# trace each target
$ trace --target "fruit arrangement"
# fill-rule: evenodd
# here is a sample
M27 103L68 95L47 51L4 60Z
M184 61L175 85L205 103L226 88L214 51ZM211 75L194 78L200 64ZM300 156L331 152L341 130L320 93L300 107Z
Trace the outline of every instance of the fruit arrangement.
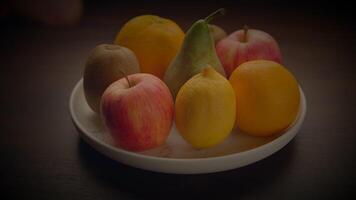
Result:
M83 82L85 97L90 108L100 116L117 146L130 151L143 151L157 147L165 143L174 122L182 138L193 147L197 149L209 148L219 144L236 129L240 129L244 134L263 137L283 132L295 119L299 110L300 96L298 83L292 74L282 64L282 56L277 42L268 33L258 30L245 27L228 35L221 27L209 23L217 16L224 13L224 9L220 9L203 19L199 19L184 33L180 27L172 20L152 15L144 15L135 17L127 22L118 33L113 44L101 44L93 49L86 63L83 78Z

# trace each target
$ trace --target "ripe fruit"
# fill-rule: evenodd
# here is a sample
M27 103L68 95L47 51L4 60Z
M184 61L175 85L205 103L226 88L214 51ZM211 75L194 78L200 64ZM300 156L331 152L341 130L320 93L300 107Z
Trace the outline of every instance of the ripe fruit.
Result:
M101 105L102 117L116 144L124 149L132 151L142 151L156 147L164 143L171 129L173 118L173 99L167 86L158 78L150 74L137 73L121 79L110 85L105 91L102 98Z
M182 86L178 93L175 104L175 120L177 128L184 139L194 147L197 148L206 148L214 146L223 141L230 133L233 128L235 121L235 112L236 108L235 95L232 87L226 78L221 75L209 66L208 68L204 68L202 72L194 76Z
M260 60L258 59L270 60L281 63L282 59L281 53L277 43L272 36L265 32L258 30L253 29L249 29L245 26L244 30L239 30L234 32L220 41L216 46L217 54L224 67L226 73L229 78L234 69L244 62L252 60Z
M227 36L226 32L222 28L218 26L213 24L209 24L209 26L208 24L209 30L213 38L215 44L216 44L221 40L226 37L227 37Z
M235 91L236 97L236 102L238 103L236 115L237 119L237 125L243 132L257 136L266 136L277 133L285 129L294 121L299 109L300 94L298 84L293 75L285 68L281 65L275 62L266 60L256 60L243 63L236 69L235 69L230 78L230 82Z
M118 45L106 44L101 44L94 48L91 53L87 60L84 72L83 79L84 83L83 83L85 95L88 104L96 113L100 113L100 103L101 97L106 88L112 83L117 80L123 77L123 73L128 74L138 73L140 70L138 61L136 57L132 51L124 47Z
M204 19L201 19L197 21L191 26L187 32L183 45L178 54L175 58L171 63L165 73L164 81L168 86L174 98L175 98L181 86L188 80L196 74L201 72L202 69L210 65L217 71L221 74L225 76L224 70L216 54L214 41L209 30L208 23L218 14L224 14L224 9L219 9Z
M171 20L151 15L142 15L132 19L125 24L117 35L114 43L124 46L132 50L138 58L142 72L153 74L162 79L167 68L171 61L176 55L181 45L184 38L184 33L178 25Z

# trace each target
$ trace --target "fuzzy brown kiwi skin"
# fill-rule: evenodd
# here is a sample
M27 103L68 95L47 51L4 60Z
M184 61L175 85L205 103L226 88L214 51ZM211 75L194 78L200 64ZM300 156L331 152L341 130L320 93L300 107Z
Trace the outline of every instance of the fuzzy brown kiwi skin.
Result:
M91 52L87 60L84 71L83 78L83 84L85 96L88 104L93 111L99 114L100 112L100 103L101 97L107 87L112 83L118 80L126 75L132 74L140 72L139 63L134 53L129 49L118 45L110 44L102 44L95 47Z

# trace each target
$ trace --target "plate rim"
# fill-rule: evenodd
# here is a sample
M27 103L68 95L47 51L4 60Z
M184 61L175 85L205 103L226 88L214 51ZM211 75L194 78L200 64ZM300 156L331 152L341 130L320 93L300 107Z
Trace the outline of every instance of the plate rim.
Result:
M299 86L301 101L299 110L298 115L298 120L297 118L293 126L288 128L288 132L294 132L290 134L284 134L267 143L252 149L247 150L242 152L225 155L211 157L195 158L180 158L160 157L152 156L129 151L110 145L95 137L91 134L86 133L87 131L79 121L74 111L74 98L79 88L83 82L83 78L81 78L76 84L71 93L69 103L69 108L71 116L75 126L79 128L81 137L93 147L93 148L109 157L113 158L116 156L109 155L97 149L91 142L95 142L104 147L117 154L123 154L127 156L134 157L140 159L146 159L158 161L163 162L206 162L217 161L227 159L231 159L235 157L244 156L257 152L264 148L278 144L279 141L289 137L288 141L279 148L272 150L272 152L265 156L250 163L251 164L267 157L275 153L288 144L295 136L298 132L305 118L307 109L307 103L305 95L300 85ZM90 141L86 141L89 139Z

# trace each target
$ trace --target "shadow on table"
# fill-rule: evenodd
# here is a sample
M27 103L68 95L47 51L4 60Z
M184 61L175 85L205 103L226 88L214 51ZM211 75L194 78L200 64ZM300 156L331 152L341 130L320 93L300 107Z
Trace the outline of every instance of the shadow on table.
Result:
M190 175L181 175L157 173L134 168L115 161L97 152L84 141L81 138L78 145L79 149L79 156L82 167L86 169L96 178L98 182L104 185L138 197L147 197L159 198L180 199L188 194L191 198L198 197L204 197L219 198L231 196L237 197L249 196L264 187L269 187L281 176L285 175L288 167L292 160L295 149L296 141L292 140L288 145L275 154L263 160L248 166L228 171L208 174Z

